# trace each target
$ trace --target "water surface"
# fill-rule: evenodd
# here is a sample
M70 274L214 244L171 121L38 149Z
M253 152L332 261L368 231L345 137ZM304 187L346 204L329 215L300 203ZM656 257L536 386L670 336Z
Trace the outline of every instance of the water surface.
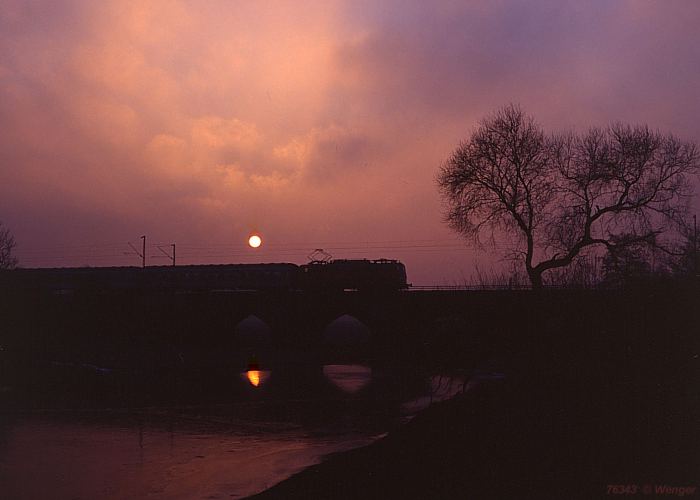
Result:
M314 393L264 392L273 387L274 374L263 370L250 370L239 375L238 382L248 387L247 396L242 392L230 403L220 404L120 409L37 409L0 413L0 482L2 497L20 500L41 498L64 499L120 499L124 498L191 499L239 498L261 491L334 453L368 444L382 435L391 427L435 400L451 396L460 385L442 377L427 378L419 395L408 391L404 394L383 375L364 365L326 365L321 369L326 385L320 382Z

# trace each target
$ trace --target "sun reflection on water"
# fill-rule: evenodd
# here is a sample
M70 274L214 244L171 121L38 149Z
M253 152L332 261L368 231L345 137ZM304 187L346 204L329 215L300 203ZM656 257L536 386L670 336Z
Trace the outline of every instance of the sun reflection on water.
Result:
M371 382L372 375L372 371L370 367L362 365L332 365L331 364L323 366L323 372L327 379L334 385L343 391L349 394L355 394L359 392Z
M260 375L261 375L260 371L258 370L249 370L247 373L247 377L249 381L253 386L257 387L260 385L261 379Z
M246 371L241 373L241 377L249 383L253 387L258 388L265 384L269 377L271 372L267 370L261 370L258 368L254 368L252 367Z

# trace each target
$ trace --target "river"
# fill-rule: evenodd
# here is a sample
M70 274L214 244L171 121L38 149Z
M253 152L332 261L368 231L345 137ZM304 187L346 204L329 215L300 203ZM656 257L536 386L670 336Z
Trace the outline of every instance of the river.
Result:
M63 499L119 499L123 498L190 499L240 498L263 490L334 453L368 444L434 401L449 397L462 389L462 380L441 376L428 377L419 391L402 389L396 377L374 371L367 365L324 365L321 370L323 384L301 393L287 390L264 392L274 379L269 372L253 370L241 374L236 383L248 388L226 403L217 403L120 408L45 408L17 409L0 413L0 484L4 497L18 500L42 498Z

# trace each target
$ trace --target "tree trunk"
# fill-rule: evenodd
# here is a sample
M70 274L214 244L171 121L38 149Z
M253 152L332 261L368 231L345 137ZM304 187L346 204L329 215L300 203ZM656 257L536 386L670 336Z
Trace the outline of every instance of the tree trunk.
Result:
M529 269L528 274L531 284L532 289L539 289L543 288L542 272L535 269Z

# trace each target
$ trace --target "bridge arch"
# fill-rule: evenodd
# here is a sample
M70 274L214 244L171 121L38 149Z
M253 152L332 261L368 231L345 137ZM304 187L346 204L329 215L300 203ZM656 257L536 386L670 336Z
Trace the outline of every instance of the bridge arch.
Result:
M249 345L264 344L269 343L272 339L272 329L267 323L257 316L253 314L249 314L238 322L234 328L234 339L238 344Z
M337 317L326 325L322 333L321 338L323 343L335 347L349 347L367 344L372 339L372 333L369 327L364 323L353 315L345 313Z

